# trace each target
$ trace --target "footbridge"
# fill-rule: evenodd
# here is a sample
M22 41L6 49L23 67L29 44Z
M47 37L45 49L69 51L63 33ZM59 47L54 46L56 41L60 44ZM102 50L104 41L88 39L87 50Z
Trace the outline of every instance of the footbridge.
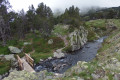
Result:
M33 70L34 64L34 60L30 57L31 56L25 53L25 56L22 58L19 57L19 55L17 55L18 65L20 70L24 70L28 72L35 72L34 68Z

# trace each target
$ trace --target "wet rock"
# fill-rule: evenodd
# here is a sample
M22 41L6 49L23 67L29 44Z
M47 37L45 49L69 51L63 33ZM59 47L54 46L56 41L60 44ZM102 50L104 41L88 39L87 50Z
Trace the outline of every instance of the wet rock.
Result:
M86 46L86 48L90 48L90 46Z
M40 66L37 66L35 69L35 71L39 71L44 67Z
M10 46L8 47L11 53L21 53L21 50L16 47L12 46Z

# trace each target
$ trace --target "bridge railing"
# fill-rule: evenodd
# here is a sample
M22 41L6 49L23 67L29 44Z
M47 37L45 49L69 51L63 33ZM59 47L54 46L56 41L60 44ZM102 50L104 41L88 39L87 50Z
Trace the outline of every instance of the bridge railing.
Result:
M25 57L27 62L28 62L31 67L34 67L34 61L29 55L25 53Z
M16 55L17 57L19 69L22 70L24 69L22 60L21 59L18 55Z

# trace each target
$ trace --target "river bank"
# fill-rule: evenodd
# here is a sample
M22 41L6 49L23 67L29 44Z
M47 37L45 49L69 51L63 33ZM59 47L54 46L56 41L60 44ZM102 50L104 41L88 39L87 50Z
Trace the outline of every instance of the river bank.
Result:
M69 54L68 52L65 56L66 57L58 58L47 59L43 61L38 62L40 63L35 66L35 70L38 72L44 70L46 70L50 72L61 73L63 73L68 69L77 64L78 61L84 61L88 62L95 58L96 55L99 48L100 48L103 41L106 37L101 37L101 38L95 41L91 42L89 42L85 45L84 46L84 47L79 50L73 52Z

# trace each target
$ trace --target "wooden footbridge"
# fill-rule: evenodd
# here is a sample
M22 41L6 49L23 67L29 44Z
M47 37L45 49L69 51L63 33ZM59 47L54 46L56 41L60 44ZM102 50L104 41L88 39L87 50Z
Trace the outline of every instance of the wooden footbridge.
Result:
M34 68L33 70L34 64L34 60L29 56L31 55L25 54L26 55L22 58L19 57L19 55L17 55L18 65L20 70L24 70L28 72L35 72Z

